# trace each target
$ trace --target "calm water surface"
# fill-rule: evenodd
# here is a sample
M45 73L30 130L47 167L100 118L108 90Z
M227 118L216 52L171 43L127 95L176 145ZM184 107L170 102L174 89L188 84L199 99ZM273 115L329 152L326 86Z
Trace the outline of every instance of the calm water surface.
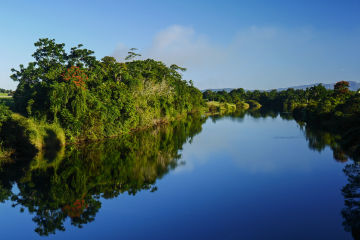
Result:
M295 121L276 118L254 118L248 115L240 117L226 117L218 119L192 119L164 129L151 131L126 139L94 144L82 149L62 149L54 156L43 156L31 161L3 167L1 174L1 195L5 202L0 204L1 239L211 239L353 239L352 234L344 230L342 211L345 207L342 189L349 182L342 169L353 161L335 161L332 150L320 143L318 139L300 128Z

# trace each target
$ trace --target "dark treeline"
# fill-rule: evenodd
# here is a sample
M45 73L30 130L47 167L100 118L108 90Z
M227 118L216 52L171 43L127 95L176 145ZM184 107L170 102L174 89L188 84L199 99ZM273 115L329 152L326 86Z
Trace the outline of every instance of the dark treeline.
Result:
M12 94L14 92L12 90L8 90L6 89L0 88L0 93Z
M246 91L242 88L234 89L231 92L221 91L214 92L210 90L206 90L203 94L203 98L210 101L214 101L235 103L252 100L258 101L263 106L275 108L281 110L291 110L302 105L316 105L322 108L321 111L332 111L331 107L335 107L339 104L344 103L344 101L356 93L349 90L349 83L345 81L341 81L334 86L334 90L329 90L320 84L303 90L290 88L286 90L280 91L275 90L267 91L253 90L255 91Z

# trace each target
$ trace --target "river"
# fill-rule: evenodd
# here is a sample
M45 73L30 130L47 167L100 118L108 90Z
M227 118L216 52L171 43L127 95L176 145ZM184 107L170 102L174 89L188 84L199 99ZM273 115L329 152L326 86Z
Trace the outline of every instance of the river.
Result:
M357 228L359 213L357 209L349 208L344 199L344 186L356 190L343 171L346 167L358 172L358 167L339 150L334 152L333 136L329 133L313 132L285 115L260 116L255 114L239 114L235 116L201 118L194 117L166 126L119 139L113 139L80 147L59 148L56 153L46 152L32 160L26 159L2 166L0 188L0 207L1 239L205 239L352 239L359 237Z

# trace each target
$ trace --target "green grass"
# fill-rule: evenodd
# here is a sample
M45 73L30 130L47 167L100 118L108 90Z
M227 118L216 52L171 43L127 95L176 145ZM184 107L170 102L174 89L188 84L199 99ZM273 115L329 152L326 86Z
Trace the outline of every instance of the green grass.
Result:
M256 109L262 108L261 107L262 105L258 102L254 100L248 100L247 103L249 104L250 108L255 110Z
M15 121L17 121L19 125L24 127L27 132L28 137L29 135L30 142L34 144L38 149L42 149L44 147L48 145L52 145L54 141L58 140L60 145L65 145L65 136L64 132L61 127L55 124L50 124L43 122L36 121L30 118L26 118L18 114L13 114L12 117Z
M1 133L7 147L13 149L18 152L25 153L29 153L36 154L44 150L47 151L59 149L60 147L65 145L65 135L63 129L59 125L55 124L50 124L42 121L38 121L30 118L26 118L19 114L14 113L9 120L3 123L2 133Z
M229 113L237 111L235 110L237 109L235 104L226 103L222 103L215 101L210 101L206 103L210 113L220 114L225 113Z
M10 98L12 97L7 94L9 93L0 93L0 98Z
M250 108L250 105L248 103L244 102L238 102L236 105L237 110L246 110Z

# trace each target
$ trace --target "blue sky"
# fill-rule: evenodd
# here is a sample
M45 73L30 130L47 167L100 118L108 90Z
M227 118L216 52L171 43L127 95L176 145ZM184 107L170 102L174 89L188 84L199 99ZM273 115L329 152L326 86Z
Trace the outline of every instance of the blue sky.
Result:
M146 0L118 1L39 1L0 1L0 88L16 88L16 83L9 78L11 68L29 62L34 49L33 43L43 37L53 38L69 47L82 43L87 48L93 50L99 59L110 54L122 60L130 47L137 47L144 58L150 57L161 60L168 64L175 63L188 68L184 78L193 80L198 88L242 87L248 89L267 89L320 82L329 83L341 80L360 81L360 1L345 0L341 1L304 1L258 1L254 0L244 1L193 1L155 1Z

